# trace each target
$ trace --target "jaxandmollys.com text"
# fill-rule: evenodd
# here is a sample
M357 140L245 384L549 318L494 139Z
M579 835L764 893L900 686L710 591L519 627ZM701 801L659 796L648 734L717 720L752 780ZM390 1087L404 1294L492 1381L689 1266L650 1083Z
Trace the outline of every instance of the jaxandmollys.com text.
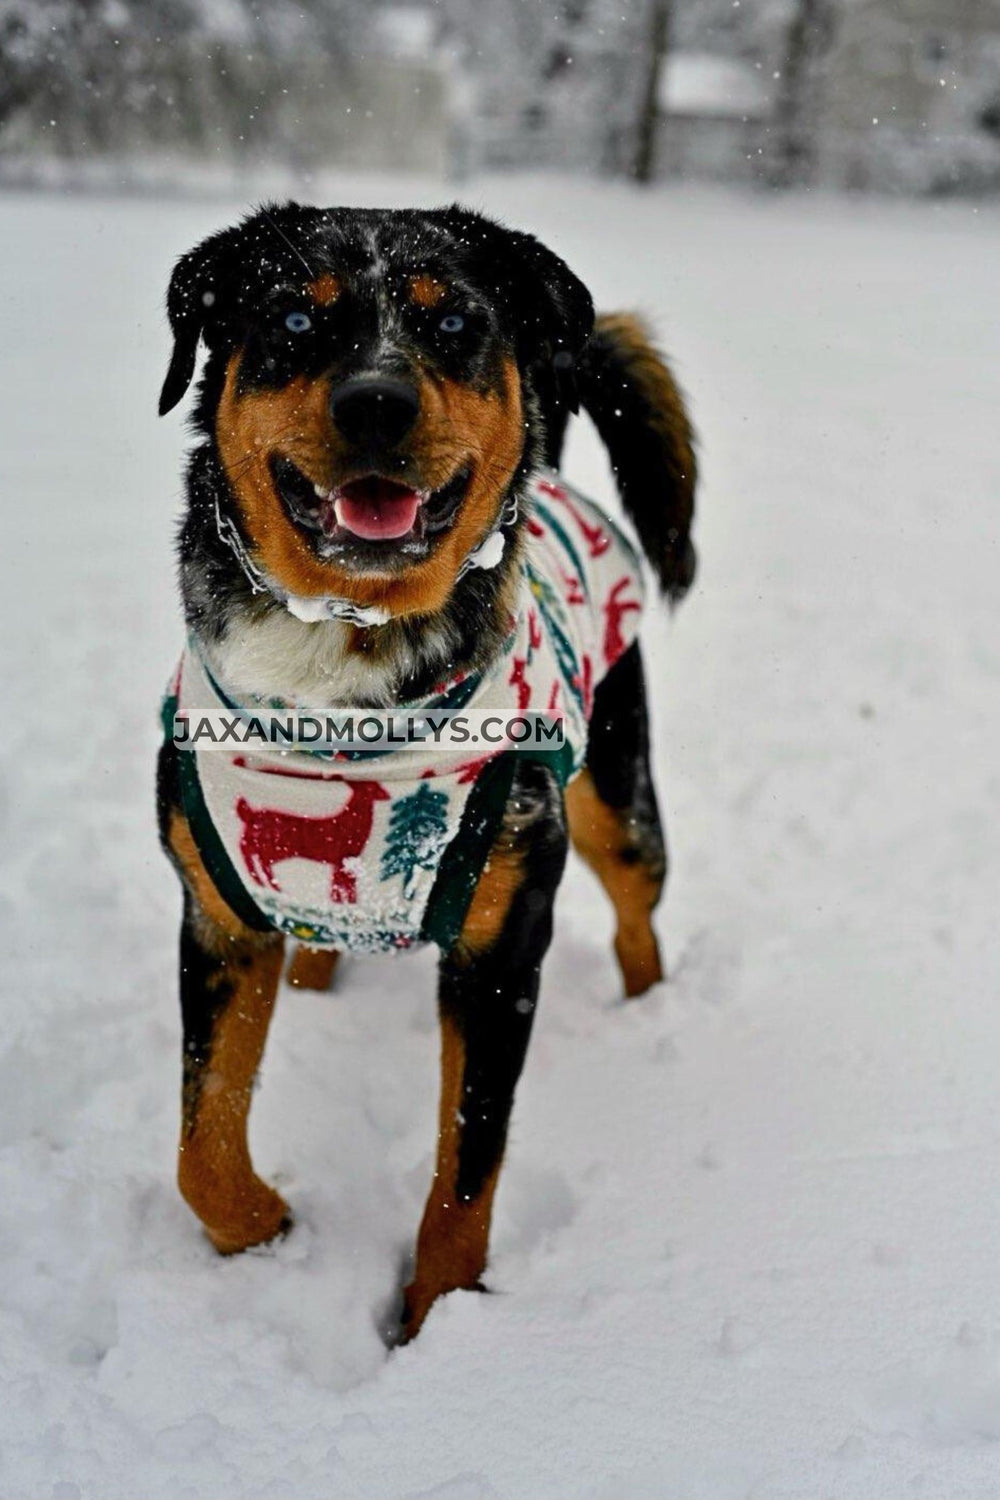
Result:
M397 749L420 746L425 751L449 752L475 745L521 749L559 750L564 742L564 724L560 716L525 711L516 713L476 710L456 711L436 710L406 711L334 710L315 712L277 710L239 711L189 709L175 714L172 740L178 748L192 750L258 748L320 751Z

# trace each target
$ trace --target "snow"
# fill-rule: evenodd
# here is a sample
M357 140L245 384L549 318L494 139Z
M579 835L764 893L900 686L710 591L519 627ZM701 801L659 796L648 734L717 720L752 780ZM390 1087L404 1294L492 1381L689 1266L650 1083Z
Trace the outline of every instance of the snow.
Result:
M375 37L393 56L427 58L433 55L438 24L432 8L421 9L398 5L393 5L377 11L374 18Z
M660 107L667 115L762 119L771 112L771 95L760 71L751 64L736 58L698 52L676 51L667 55L660 79Z
M996 628L996 305L1000 218L995 210L731 196L504 178L465 193L558 245L607 306L637 306L655 315L692 398L703 445L699 587L673 620L654 612L644 628L674 869L661 924L673 980L639 1003L620 1003L603 899L580 867L569 870L499 1197L488 1295L456 1294L435 1308L416 1344L388 1354L381 1338L428 1184L437 1100L432 955L344 963L335 994L282 993L254 1112L255 1156L295 1206L298 1226L284 1244L228 1262L216 1259L172 1185L179 1084L174 878L155 845L151 790L159 694L182 644L170 559L185 430L153 415L168 348L161 299L171 258L240 208L234 201L5 195L0 469L5 499L3 821L4 1027L0 1060L0 1494L15 1497L519 1500L523 1497L978 1497L996 1493L1000 1425L1000 944L996 921L1000 650ZM323 183L327 201L438 201L441 184L371 180ZM600 498L613 493L596 437L580 428L566 470Z

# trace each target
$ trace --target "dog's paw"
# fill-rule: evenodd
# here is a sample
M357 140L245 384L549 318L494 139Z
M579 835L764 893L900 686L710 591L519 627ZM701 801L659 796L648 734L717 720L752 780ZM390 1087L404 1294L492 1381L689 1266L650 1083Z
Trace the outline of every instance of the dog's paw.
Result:
M403 1290L402 1309L394 1342L397 1347L411 1342L418 1334L432 1307L438 1299L455 1291L471 1291L487 1294L489 1289L479 1280L464 1286L447 1286L434 1290L420 1287L415 1281Z
M311 948L305 945L298 945L289 965L285 980L291 987L326 992L332 983L339 955L336 950Z
M397 1347L405 1345L414 1339L419 1332L436 1296L420 1294L413 1282L403 1290L402 1301L398 1324L392 1341Z
M651 987L661 982L665 977L657 939L649 922L643 922L624 928L620 928L615 941L615 952L622 975L626 999L636 999L646 994Z
M258 1179L253 1193L241 1200L238 1212L231 1212L224 1219L205 1224L205 1232L218 1253L222 1255L232 1255L287 1235L294 1223L291 1211L283 1198Z

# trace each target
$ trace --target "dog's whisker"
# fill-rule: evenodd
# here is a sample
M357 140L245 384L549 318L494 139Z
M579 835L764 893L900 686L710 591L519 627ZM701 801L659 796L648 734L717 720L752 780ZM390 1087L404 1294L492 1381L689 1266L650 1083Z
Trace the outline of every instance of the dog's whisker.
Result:
M301 251L293 242L289 236L266 210L261 208L260 212L262 216L275 232L288 246L304 266L311 280L316 280L316 274Z

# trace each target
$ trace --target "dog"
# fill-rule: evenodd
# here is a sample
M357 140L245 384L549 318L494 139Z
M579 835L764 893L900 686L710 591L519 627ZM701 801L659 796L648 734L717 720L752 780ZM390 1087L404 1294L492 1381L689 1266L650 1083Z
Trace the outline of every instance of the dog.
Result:
M184 889L179 958L184 1060L178 1186L218 1251L229 1255L282 1235L292 1224L286 1202L254 1172L247 1144L248 1109L290 936L299 940L288 980L324 990L339 953L438 943L442 1073L437 1165L401 1305L399 1340L413 1338L438 1296L483 1285L492 1205L516 1086L524 1060L569 841L595 873L615 909L615 950L626 996L638 996L663 977L653 918L668 866L651 770L644 672L636 636L643 589L636 555L610 518L557 475L568 418L583 406L607 448L623 507L664 595L673 605L693 583L696 462L690 417L669 368L634 315L596 315L585 284L541 241L458 206L427 211L322 209L289 203L268 206L201 242L176 263L166 301L174 346L160 401L161 415L179 404L194 379L200 343L208 353L197 389L179 553L180 585L190 644L168 700L167 723L181 705L450 706L479 702L548 710L575 726L576 742L560 753L465 753L431 766L393 755L365 759L191 754L167 735L159 759L157 797L161 840Z

